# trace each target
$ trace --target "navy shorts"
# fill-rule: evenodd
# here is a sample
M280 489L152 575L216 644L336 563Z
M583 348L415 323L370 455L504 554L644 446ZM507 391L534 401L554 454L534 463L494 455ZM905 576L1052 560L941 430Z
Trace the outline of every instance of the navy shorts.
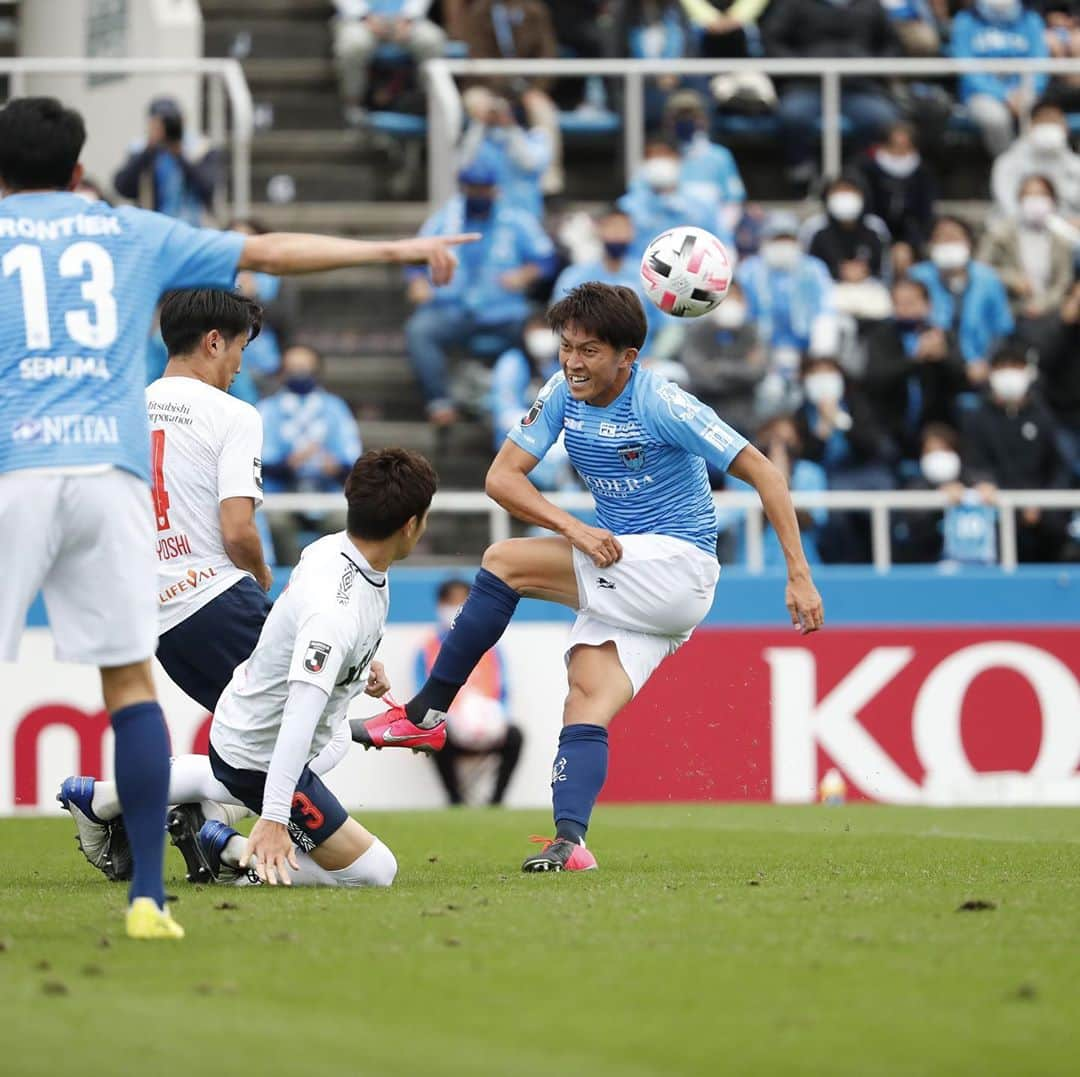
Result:
M250 656L254 649L272 604L267 596L253 579L246 576L183 621L160 636L158 641L157 658L173 682L209 712L213 712L236 667Z
M292 801L288 830L295 845L306 853L324 842L345 823L349 815L337 799L309 767L305 766L300 776ZM213 774L232 794L257 815L261 815L264 790L267 775L263 772L235 768L224 761L210 744L209 756Z

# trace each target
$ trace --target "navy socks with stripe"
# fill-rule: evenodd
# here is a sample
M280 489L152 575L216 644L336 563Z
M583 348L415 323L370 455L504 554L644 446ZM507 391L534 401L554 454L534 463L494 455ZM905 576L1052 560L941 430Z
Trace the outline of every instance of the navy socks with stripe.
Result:
M481 658L502 636L518 605L520 595L494 574L481 567L472 585L468 598L457 615L444 641L425 684L406 706L407 715L412 722L420 724L431 710L445 713Z
M123 807L124 823L133 855L134 870L128 898L150 897L163 909L165 902L163 875L164 843L170 772L170 744L162 710L157 702L150 701L127 706L111 714L111 721L115 736L115 779L118 797Z
M575 724L563 727L552 773L553 808L557 837L583 844L594 805L606 779L608 760L608 733L605 727L592 724Z

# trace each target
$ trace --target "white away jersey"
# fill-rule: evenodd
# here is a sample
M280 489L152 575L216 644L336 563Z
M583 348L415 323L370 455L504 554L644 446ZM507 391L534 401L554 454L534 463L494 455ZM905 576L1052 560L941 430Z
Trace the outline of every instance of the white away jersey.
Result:
M366 672L383 638L389 605L389 586L386 574L372 570L344 531L322 538L306 548L284 592L274 604L252 655L237 667L215 710L210 737L214 749L228 764L241 769L268 770L292 681L305 681L322 689L330 696L313 738L308 759L321 752L346 714L350 701L364 688Z
M234 565L227 554L221 534L219 504L229 497L250 497L258 506L262 499L261 457L262 421L256 408L194 377L169 376L151 383L146 390L146 404L151 434L152 493L157 534L159 628L162 633L174 627L248 574Z

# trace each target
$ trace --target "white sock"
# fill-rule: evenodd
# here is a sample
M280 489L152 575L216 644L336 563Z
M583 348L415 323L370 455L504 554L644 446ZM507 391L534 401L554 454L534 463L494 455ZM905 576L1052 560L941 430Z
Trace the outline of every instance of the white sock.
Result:
M221 862L230 868L238 868L240 861L246 852L247 840L244 836L238 834L230 838L223 849L220 855Z
M241 804L225 804L210 800L200 801L200 807L206 819L221 821L232 828L241 820L253 814L247 807Z
M298 871L288 868L294 886L322 886L355 887L370 886L389 887L394 880L397 870L397 861L390 849L377 837L370 848L346 868L331 871L321 867L306 853L296 850L295 854L299 867ZM223 864L236 868L247 850L247 839L237 834L226 845L221 854Z
M173 758L170 775L169 801L170 805L211 801L221 804L238 804L237 799L214 777L208 757L199 755L181 755Z
M171 760L169 799L169 805L202 802L210 802L216 806L207 811L208 804L203 804L203 811L207 818L219 819L231 825L251 813L214 777L208 757L199 755L176 756ZM96 780L90 808L98 818L104 821L115 819L123 812L115 782ZM240 809L237 814L229 809L233 806Z
M370 886L387 887L392 884L397 872L397 863L393 853L380 839L375 838L372 846L346 868L328 872L337 886L353 887Z
M95 780L91 804L91 809L96 816L103 821L108 821L120 816L122 810L115 782Z

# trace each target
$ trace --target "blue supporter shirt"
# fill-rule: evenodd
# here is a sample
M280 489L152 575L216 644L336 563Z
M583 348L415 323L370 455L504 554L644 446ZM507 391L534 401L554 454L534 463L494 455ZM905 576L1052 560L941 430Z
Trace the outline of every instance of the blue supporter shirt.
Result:
M362 443L356 419L343 399L320 388L305 394L299 394L284 388L260 401L258 405L264 428L263 464L266 493L288 491L311 492L341 492L341 473L351 468L362 451ZM318 449L295 470L291 482L280 474L288 468L288 460L294 453L306 450L315 445ZM339 473L327 474L322 464L327 455L339 464Z
M528 316L529 302L524 294L506 289L501 282L502 275L528 264L537 264L546 272L554 260L554 244L534 217L496 201L489 217L477 220L466 216L463 196L457 194L425 221L420 231L422 237L473 231L481 232L480 241L457 248L459 267L450 283L437 289L430 305L451 307L474 316L479 325L490 325L523 320ZM408 277L425 274L425 269L413 268L405 272Z
M635 365L628 383L618 398L606 407L597 407L572 399L562 371L551 377L527 414L508 435L509 441L541 460L562 433L569 458L596 501L598 525L616 534L660 534L681 539L715 555L718 524L705 462L724 472L748 441L716 416L715 412L671 382Z
M232 287L245 239L241 234L194 228L181 221L135 207L90 203L76 194L58 191L15 193L0 200L0 396L0 473L24 469L112 465L149 480L149 437L144 394L146 347L157 301L165 290L183 287Z

